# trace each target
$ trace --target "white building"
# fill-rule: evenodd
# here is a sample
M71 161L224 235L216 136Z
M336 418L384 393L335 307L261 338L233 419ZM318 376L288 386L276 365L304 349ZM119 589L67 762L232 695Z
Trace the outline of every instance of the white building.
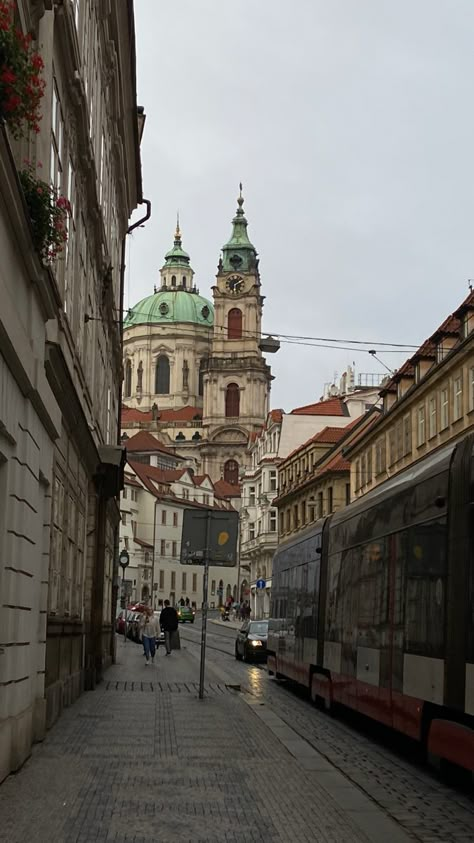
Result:
M278 497L278 466L288 455L326 427L344 428L352 421L365 413L367 409L379 400L378 388L373 386L354 385L354 373L350 366L338 386L332 385L326 392L326 397L315 403L296 408L288 414L280 410L269 411L265 424L249 443L250 466L245 472L242 479L242 503L240 513L241 537L241 564L240 589L241 599L250 601L253 618L269 617L272 581L272 560L278 545L278 512L272 501Z
M188 469L161 469L145 463L136 462L130 457L127 465L125 488L121 498L121 511L122 519L120 547L129 550L130 564L126 572L126 578L132 582L132 596L134 600L147 601L152 597L152 604L156 609L168 598L173 605L182 599L188 598L191 604L197 607L201 606L203 594L203 569L199 565L180 565L181 539L184 510L195 507L221 510L234 510L232 503L225 495L228 491L223 483L219 493L219 483L213 484L207 475L196 476ZM209 604L211 608L217 607L229 595L236 596L237 568L211 567L209 571Z
M142 201L139 145L141 120L136 101L133 3L116 0L51 3L16 0L14 26L31 35L45 65L41 73L45 83L39 130L19 139L11 132L10 116L0 122L0 576L2 599L0 609L0 779L24 763L33 743L85 686L92 687L112 658L114 557L118 539L119 512L115 497L120 488L122 451L119 445L118 416L122 366L121 339L116 317L122 307L122 252L132 210ZM70 205L67 246L56 257L47 251L49 228L39 240L40 223L20 175L26 158L32 161L31 179L45 181L46 188L36 189L35 202L51 184Z

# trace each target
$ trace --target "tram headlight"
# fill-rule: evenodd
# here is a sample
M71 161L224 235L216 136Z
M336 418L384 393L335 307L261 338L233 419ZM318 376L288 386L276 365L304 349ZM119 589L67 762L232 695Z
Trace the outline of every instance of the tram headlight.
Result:
M262 641L260 640L253 640L250 642L252 647L261 647L262 645Z

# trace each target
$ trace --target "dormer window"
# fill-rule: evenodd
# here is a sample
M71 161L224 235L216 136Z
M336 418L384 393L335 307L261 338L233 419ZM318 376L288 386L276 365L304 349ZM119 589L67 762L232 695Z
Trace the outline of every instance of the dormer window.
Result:
M466 338L474 331L474 311L469 310L464 314L463 327L463 337Z
M444 358L446 352L444 350L442 341L437 345L436 350L436 360L439 364Z

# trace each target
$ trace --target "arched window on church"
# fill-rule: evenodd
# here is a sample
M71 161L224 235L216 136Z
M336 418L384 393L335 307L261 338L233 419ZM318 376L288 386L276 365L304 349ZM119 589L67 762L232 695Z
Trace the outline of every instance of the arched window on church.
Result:
M206 361L204 357L200 362L198 381L198 392L199 396L203 396L204 388L204 369Z
M228 339L231 340L237 339L241 339L242 335L242 311L238 308L232 308L228 314Z
M132 365L130 360L127 360L125 366L125 374L124 393L124 397L131 397L132 381Z
M155 372L155 394L169 394L170 388L170 366L168 358L164 355L161 355L157 360Z
M224 465L224 480L229 483L233 485L238 485L239 479L239 465L236 460L226 460L226 462Z
M240 393L238 384L234 383L229 383L226 389L225 398L225 416L228 418L235 418L239 417L240 411Z
M176 286L176 277L174 274L171 278L171 286L174 287Z
M186 288L186 276L183 276L182 279L182 284L183 288Z

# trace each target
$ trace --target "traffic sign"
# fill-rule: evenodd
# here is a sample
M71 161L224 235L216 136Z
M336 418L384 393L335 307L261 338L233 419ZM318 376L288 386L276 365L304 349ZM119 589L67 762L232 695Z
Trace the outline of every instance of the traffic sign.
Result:
M264 579L260 579L256 581L256 588L259 589L264 589L266 586L266 582Z

